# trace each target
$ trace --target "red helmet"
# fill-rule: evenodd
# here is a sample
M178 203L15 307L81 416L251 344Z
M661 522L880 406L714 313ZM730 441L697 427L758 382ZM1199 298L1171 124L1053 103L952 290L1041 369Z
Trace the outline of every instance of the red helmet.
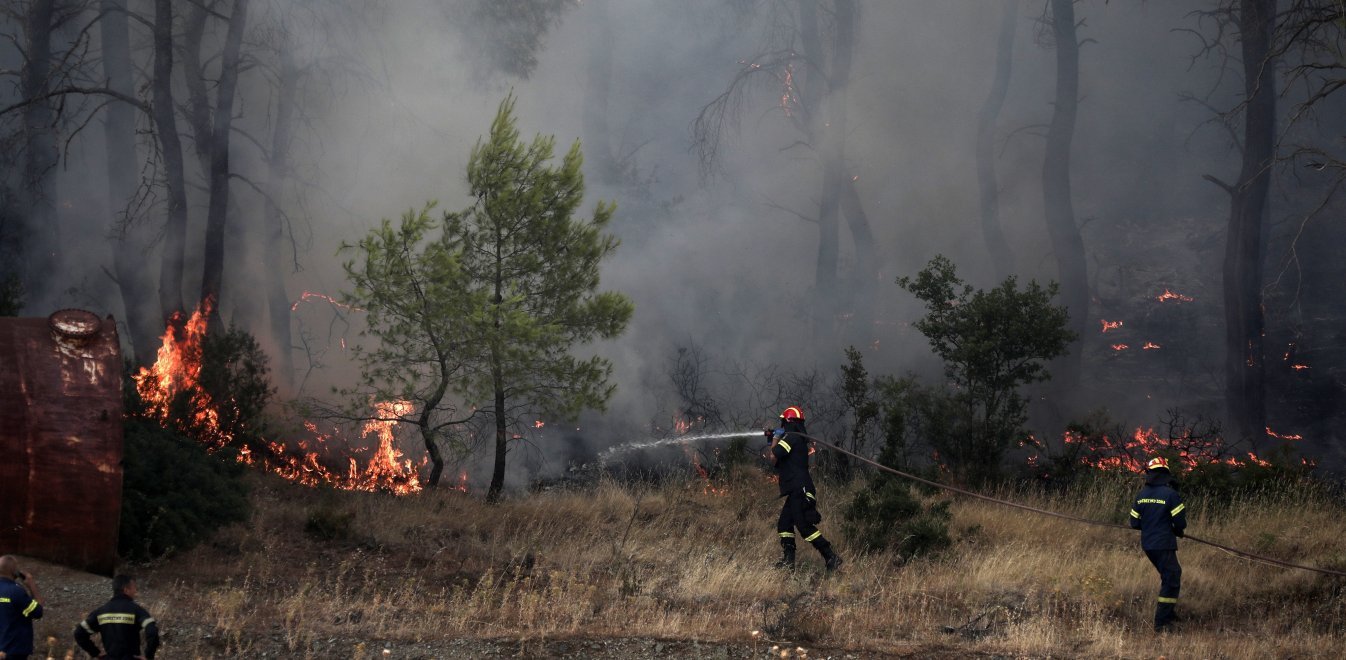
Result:
M1169 465L1167 459L1161 456L1156 456L1149 461L1146 468L1148 470L1156 470L1161 469L1167 471L1169 470Z
M780 416L782 420L803 420L804 416L801 409L794 406L792 406L785 409Z

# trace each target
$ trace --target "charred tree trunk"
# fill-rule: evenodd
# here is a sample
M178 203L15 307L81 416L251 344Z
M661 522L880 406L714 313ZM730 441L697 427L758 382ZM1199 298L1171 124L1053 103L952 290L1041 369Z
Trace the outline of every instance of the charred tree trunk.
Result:
M495 223L494 294L492 299L494 319L493 325L495 334L491 339L490 355L493 390L493 413L495 425L495 458L491 482L488 488L487 501L493 503L498 501L503 489L509 440L504 377L504 351L501 334L503 329L501 320L504 286L503 229L499 223Z
M280 55L280 69L275 120L268 164L268 195L265 203L264 254L268 315L272 340L276 347L279 377L285 386L292 386L294 372L291 327L291 305L285 287L285 271L280 265L287 262L284 253L286 218L279 205L289 173L289 156L295 109L295 96L301 74L287 45L283 44Z
M131 341L133 360L148 360L158 346L158 336L163 330L162 320L153 306L153 286L144 257L149 243L133 227L133 220L127 211L138 189L136 169L129 164L139 163L136 146L136 108L120 100L111 100L107 106L104 126L108 183L108 205L114 224L112 234L118 239L112 244L113 262ZM126 0L101 0L100 30L102 43L102 62L106 87L130 98L135 95L129 37L129 20Z
M40 99L26 105L23 110L23 124L25 153L20 194L23 201L21 211L25 220L20 239L24 245L24 285L33 301L31 294L44 291L45 285L60 269L60 234L54 196L52 174L58 162L58 154L54 132L55 115L51 100L44 97L50 88L52 58L51 45L56 0L32 0L25 18L25 63L21 72L21 89L24 99Z
M1078 96L1079 54L1073 0L1051 0L1051 20L1055 44L1057 81L1053 116L1048 130L1043 170L1044 211L1048 232L1057 262L1062 300L1069 312L1069 328L1080 337L1084 336L1089 304L1087 270L1082 238L1073 213L1070 171L1071 145L1076 119ZM1063 392L1076 392L1082 365L1080 345L1078 338L1075 349L1059 361L1056 372Z
M1223 277L1226 326L1226 401L1230 418L1240 436L1258 445L1266 437L1265 371L1263 336L1264 320L1262 305L1262 232L1274 155L1276 96L1272 44L1277 5L1276 0L1240 0L1239 21L1246 102L1242 162L1238 181L1230 188L1231 204Z
M160 308L165 320L174 313L183 310L183 286L187 215L184 161L180 136L177 129L172 84L173 58L173 21L172 0L155 0L155 17L153 29L154 55L154 72L152 82L152 107L155 132L162 153L168 202L168 215L165 227L160 267L159 290Z
M993 83L979 115L976 149L981 221L984 239L998 278L1003 279L1013 272L1013 256L1004 234L999 217L998 186L996 177L994 145L996 123L1008 91L1011 72L1013 45L1016 31L1019 0L1004 0L999 35Z
M800 0L799 4L801 40L804 52L805 71L793 74L798 86L802 112L807 113L805 125L807 136L811 144L824 153L823 187L817 220L819 235L816 263L815 284L820 301L833 300L837 286L839 251L839 210L841 172L831 170L829 166L833 161L826 152L824 109L828 84L826 55L823 48L819 24L817 3L812 0ZM831 323L828 319L820 319L825 323Z
M221 66L213 117L212 139L210 147L209 197L203 256L203 269L200 300L211 300L217 302L211 308L212 325L218 325L225 256L225 230L229 206L230 162L230 147L234 96L238 76L242 36L246 22L248 0L236 0L229 20L225 43L221 58Z

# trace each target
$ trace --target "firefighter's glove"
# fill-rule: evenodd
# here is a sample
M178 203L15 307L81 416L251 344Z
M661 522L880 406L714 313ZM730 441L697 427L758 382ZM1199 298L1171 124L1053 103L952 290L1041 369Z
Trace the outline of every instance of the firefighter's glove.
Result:
M764 429L763 433L767 442L770 443L773 438L773 429Z

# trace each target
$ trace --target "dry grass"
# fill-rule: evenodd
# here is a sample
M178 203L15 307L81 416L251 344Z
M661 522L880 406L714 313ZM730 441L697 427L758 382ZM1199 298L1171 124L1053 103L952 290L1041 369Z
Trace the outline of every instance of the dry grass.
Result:
M803 569L788 577L768 567L779 552L773 529L779 501L762 474L744 470L729 482L727 496L703 495L700 481L643 489L604 483L582 491L542 493L491 506L455 491L404 497L317 492L269 480L258 483L252 523L223 531L211 545L140 571L150 607L184 652L206 655L239 655L270 647L297 656L326 656L313 650L319 640L367 640L374 650L384 641L423 642L461 637L541 640L571 637L646 637L753 642L752 631L791 643L871 652L1116 657L1338 657L1346 655L1344 582L1304 572L1254 565L1194 543L1182 546L1184 631L1156 638L1149 627L1158 580L1132 536L963 499L952 505L954 548L941 559L900 565L886 555L856 556L848 552L836 518L845 494L823 487L824 530L848 557L841 574L825 578L817 554L802 546ZM1344 507L1306 488L1248 495L1218 511L1197 501L1190 506L1192 533L1305 563L1346 567ZM1120 523L1134 484L1101 484L1053 496L1013 494L1022 501ZM317 542L303 533L309 514L319 509L353 514L349 538Z

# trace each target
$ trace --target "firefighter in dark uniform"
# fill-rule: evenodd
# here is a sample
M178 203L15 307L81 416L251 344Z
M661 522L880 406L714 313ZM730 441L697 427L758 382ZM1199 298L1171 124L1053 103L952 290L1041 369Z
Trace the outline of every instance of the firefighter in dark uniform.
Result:
M116 575L113 580L113 596L108 602L96 609L74 629L74 636L78 646L92 657L113 660L131 660L137 658L153 659L159 645L159 635L155 619L134 600L138 590L135 579L128 575ZM99 634L106 653L101 653L91 637L95 634ZM144 654L141 653L141 635L143 631L145 641Z
M1177 539L1183 537L1186 525L1185 508L1181 495L1172 487L1168 461L1162 457L1154 457L1147 465L1144 486L1137 496L1130 514L1130 526L1141 531L1141 547L1160 575L1161 583L1154 619L1154 630L1159 633L1169 630L1178 618L1175 611L1180 591L1181 568L1176 555Z
M42 617L43 607L35 578L20 571L17 558L11 555L0 556L0 658L11 660L25 660L33 651L33 621Z
M780 495L785 501L776 527L784 555L775 566L789 569L794 567L797 535L813 545L822 556L829 572L837 569L843 562L816 526L822 520L817 508L816 492L809 470L809 444L802 411L792 405L781 414L781 428L766 432L770 442L770 457L776 469Z

